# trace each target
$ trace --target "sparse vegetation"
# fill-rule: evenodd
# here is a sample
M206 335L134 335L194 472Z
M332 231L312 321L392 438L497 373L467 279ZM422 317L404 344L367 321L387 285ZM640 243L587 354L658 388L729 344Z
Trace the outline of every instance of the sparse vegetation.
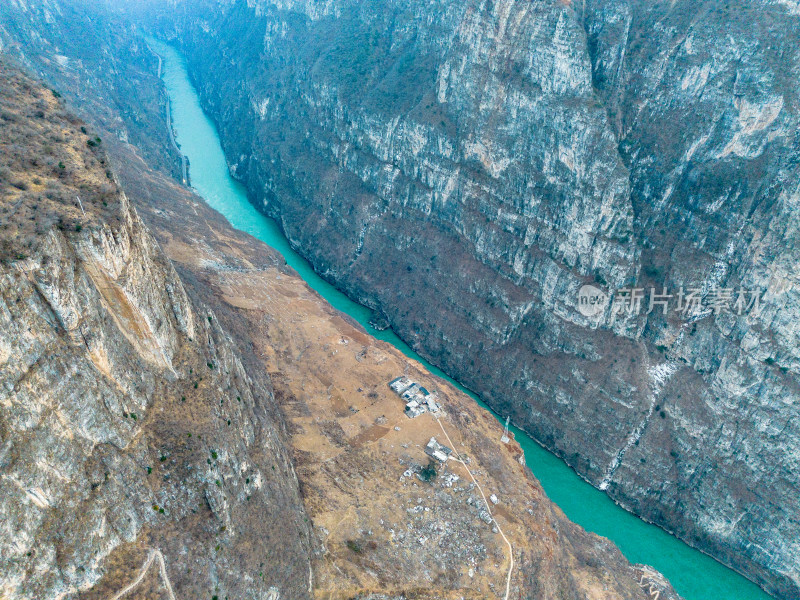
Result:
M420 479L425 482L429 482L435 479L438 475L436 462L430 459L427 466L420 470L418 474Z
M78 221L85 216L90 219L117 194L117 188L105 178L105 158L100 150L86 147L85 127L79 120L63 111L48 90L39 86L14 69L8 68L0 72L0 121L3 125L3 135L0 141L0 209L3 213L3 236L9 243L0 243L0 260L10 262L33 254L40 241L50 228L57 227L63 231L81 231L83 225ZM75 202L76 193L83 199L83 211ZM92 142L97 145L100 139L92 135Z
M646 265L643 269L645 275L652 280L659 281L662 277L662 272L660 268L656 266L652 265Z

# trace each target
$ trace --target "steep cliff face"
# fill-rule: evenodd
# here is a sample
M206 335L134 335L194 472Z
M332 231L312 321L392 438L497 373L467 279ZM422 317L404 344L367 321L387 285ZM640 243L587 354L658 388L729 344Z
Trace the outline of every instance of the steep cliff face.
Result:
M630 169L631 200L647 278L657 285L759 290L762 308L747 315L710 314L692 324L654 314L645 323L643 338L668 348L665 364L675 372L657 396L669 419L650 429L610 481L611 491L649 518L671 522L684 535L735 565L737 552L749 557L758 565L749 572L757 581L788 597L796 596L800 585L797 489L799 480L798 375L800 294L797 264L800 217L800 146L797 79L800 74L800 15L796 3L655 4L599 3L588 4L585 16L595 83L619 138L621 156ZM656 471L634 468L638 459L656 457Z
M413 347L475 390L621 503L729 563L780 596L793 598L800 586L798 428L798 290L797 286L798 160L797 46L798 10L792 2L683 3L449 2L421 3L205 2L195 11L178 3L164 17L160 29L182 43L206 107L218 122L233 171L318 270L353 296L380 311ZM596 318L577 310L578 289L586 283L612 293L628 285L697 289L707 298L714 287L757 293L761 310L689 318L673 310L615 317L609 307Z
M615 344L637 353L637 343L604 330L586 331L590 322L575 309L574 296L584 281L603 281L618 286L635 274L638 251L631 243L632 219L626 171L617 154L603 108L592 95L590 67L565 40L556 49L549 40L553 35L582 36L582 30L565 10L505 5L493 9L459 8L443 3L431 12L445 16L445 26L428 24L417 10L387 14L348 6L342 23L333 16L276 25L277 33L266 39L262 56L220 34L253 16L238 4L223 28L197 27L221 32L210 44L206 35L187 43L197 79L222 127L235 172L264 200L264 208L279 218L289 236L323 272L366 303L381 309L411 344L479 390L501 411L513 410L537 436L576 461L587 475L599 477L646 408L642 374L592 349L595 344ZM203 78L203 67L220 59L225 81L243 78L236 92ZM615 411L595 401L596 390L584 387L590 379L598 389L612 388ZM226 59L202 54L219 45ZM561 123L573 138L562 137L552 123Z
M109 597L128 584L139 565L157 557L162 569L154 567L145 583L156 597L209 597L216 593L267 597L274 588L293 598L307 597L310 568L310 533L267 376L246 373L233 343L206 307L191 300L175 271L111 177L101 140L65 112L54 95L0 62L0 135L3 261L0 270L0 434L1 594L13 598ZM266 563L263 550L276 552Z

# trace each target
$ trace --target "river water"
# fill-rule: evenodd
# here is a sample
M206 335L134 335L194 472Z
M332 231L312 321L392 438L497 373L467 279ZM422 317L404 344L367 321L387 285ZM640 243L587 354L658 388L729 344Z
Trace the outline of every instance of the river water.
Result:
M747 579L657 527L647 523L616 505L607 495L588 484L560 459L539 445L522 431L512 426L511 430L524 450L526 463L538 479L551 500L557 504L569 518L586 529L612 540L631 562L651 565L663 573L686 600L768 600L772 598ZM286 261L307 283L333 306L356 320L373 336L394 345L406 355L420 362L433 373L455 385L485 407L477 397L440 370L423 359L390 330L378 331L369 325L371 310L353 301L319 276L304 258L292 249L277 224L257 211L248 201L246 191L229 173L216 128L202 110L198 96L190 81L183 57L173 48L150 38L150 46L164 58L163 78L171 101L172 121L180 148L190 161L190 179L195 190L209 205L225 216L232 226L259 239L282 254ZM498 424L498 439L503 431Z

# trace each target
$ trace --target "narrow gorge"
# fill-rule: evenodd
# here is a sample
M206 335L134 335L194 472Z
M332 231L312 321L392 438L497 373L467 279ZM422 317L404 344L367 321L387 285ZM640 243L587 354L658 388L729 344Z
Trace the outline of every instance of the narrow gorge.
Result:
M105 36L82 64L51 62L44 46L21 45L0 58L0 596L14 599L359 598L361 600L494 598L680 599L668 582L650 566L630 564L611 542L576 527L547 498L521 459L520 445L498 442L498 424L491 414L391 346L370 337L358 324L320 299L270 247L235 228L180 182L179 159L151 166L142 157L149 152L129 142L146 123L163 119L166 97L136 119L123 118L127 103L143 107L153 90L158 98L157 60L141 38L119 34L133 43L116 76L138 83L137 94L97 104L82 102L88 120L78 118L67 103L80 99L69 82L86 82L84 71L105 58ZM388 382L402 372L437 390L444 410L411 423ZM424 472L424 446L434 434L452 445L459 458ZM43 85L22 72L19 61L41 69L65 94ZM95 103L109 78L98 79L92 89ZM68 52L68 35L58 38Z
M256 206L277 220L292 243L328 280L377 311L412 348L476 392L622 505L738 569L774 593L787 598L798 594L800 556L798 510L798 295L796 262L798 221L798 12L791 2L667 3L524 3L510 1L383 4L377 9L360 2L204 2L159 12L157 28L183 48L204 106L218 124L232 173L246 185ZM578 289L588 283L610 294L632 286L673 290L746 289L759 298L758 312L709 314L693 321L674 311L586 317L577 308Z
M0 515L0 598L224 598L404 600L412 598L679 598L662 574L566 519L524 463L527 441L498 442L503 425L462 391L469 389L616 503L739 572L779 600L800 595L800 328L800 97L800 7L795 0L704 2L445 0L370 3L357 0L103 0L9 0L0 6L0 225L0 371ZM445 415L407 419L387 383L403 373L442 394ZM196 115L179 129L163 80L172 47L184 56ZM315 272L359 305L357 320L347 316L351 300L314 292L267 242L281 234L308 263L292 262L308 282ZM449 431L456 455L426 482L424 445ZM737 600L764 595L728 577L718 596ZM602 300L598 309L582 306L586 289ZM367 309L386 336L365 325Z

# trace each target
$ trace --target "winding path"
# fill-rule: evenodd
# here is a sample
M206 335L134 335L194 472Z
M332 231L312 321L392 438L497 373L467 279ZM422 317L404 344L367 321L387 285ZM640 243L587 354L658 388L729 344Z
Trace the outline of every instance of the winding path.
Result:
M109 600L118 600L140 584L148 571L154 560L157 559L159 563L159 569L161 577L169 596L170 600L177 600L167 574L163 555L159 549L151 549L146 560L143 564L136 579L112 597Z
M180 157L182 166L182 181L184 185L188 185L188 180L187 159L180 149L176 141L171 118L171 103L169 97L167 97L166 104L166 116L168 133L173 147Z
M660 591L649 581L645 582L646 575L642 573L639 584L642 589L651 596L651 600L659 600L660 596Z
M443 433L454 452L459 457L450 459L461 463L478 489L484 501L487 510L500 534L508 546L510 563L506 581L506 588L504 600L509 599L512 574L514 567L513 547L508 539L503 532L499 524L494 517L489 503L480 485L471 472L468 466L461 458L453 443L439 418L435 417L441 428Z

